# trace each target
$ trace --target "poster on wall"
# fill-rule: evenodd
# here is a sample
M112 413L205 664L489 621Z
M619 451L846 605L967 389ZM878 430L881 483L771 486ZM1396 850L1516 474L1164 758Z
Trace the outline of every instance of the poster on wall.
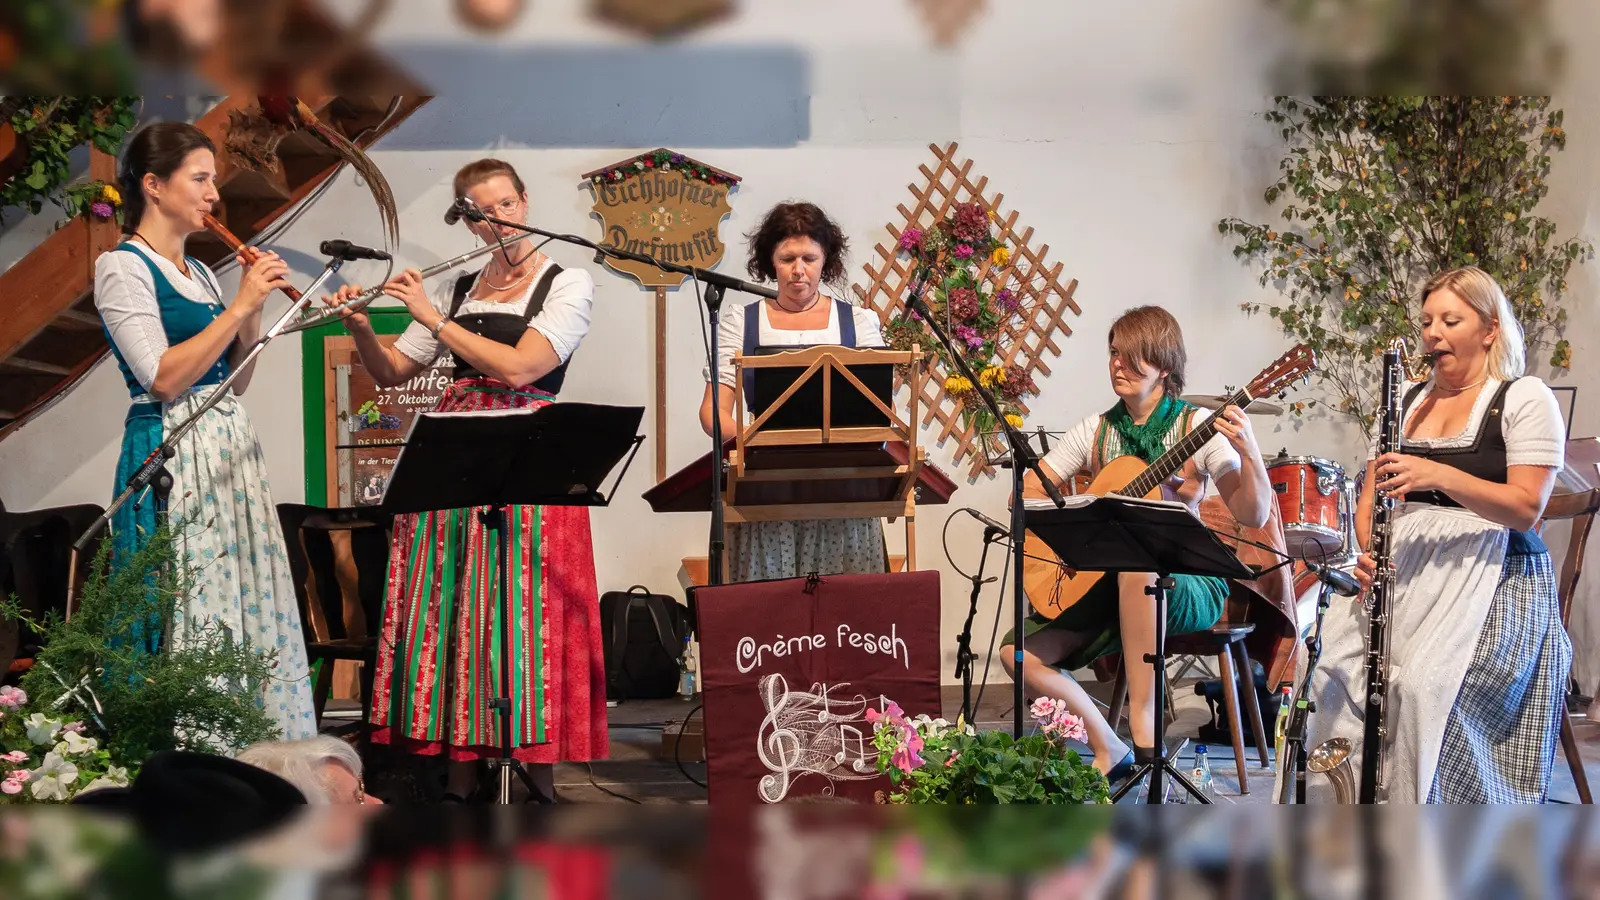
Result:
M351 337L339 326L309 331L303 351L305 387L307 503L332 507L374 506L381 500L400 448L416 414L434 408L451 381L452 360L447 355L405 383L391 387L380 387L362 364ZM391 346L410 319L399 311L382 311L371 314L381 344Z
M891 789L888 778L879 774L868 710L883 711L892 701L910 715L940 716L939 572L822 576L709 587L696 591L709 797L711 804L762 805L809 795L838 796L871 803L875 791Z

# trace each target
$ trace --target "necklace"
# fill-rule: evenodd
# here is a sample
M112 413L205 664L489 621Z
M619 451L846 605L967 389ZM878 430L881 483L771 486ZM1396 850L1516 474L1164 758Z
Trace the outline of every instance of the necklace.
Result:
M1486 382L1488 375L1487 370L1484 375L1476 381L1458 388L1453 388L1441 386L1436 380L1434 388L1435 392L1447 392L1453 395L1457 395Z
M481 279L487 286L496 291L507 291L519 285L528 279L538 268L538 266L532 266L524 274L508 284L503 285L499 285L494 282L485 274Z
M803 308L795 309L790 308L784 305L780 299L775 299L774 301L778 308L786 312L793 314L799 314L804 313L815 307L822 297L820 291L814 294L810 303Z

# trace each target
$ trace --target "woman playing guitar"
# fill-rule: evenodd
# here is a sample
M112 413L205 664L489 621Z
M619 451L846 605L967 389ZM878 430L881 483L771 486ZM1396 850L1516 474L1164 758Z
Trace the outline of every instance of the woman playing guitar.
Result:
M1096 474L1118 457L1135 456L1148 465L1211 414L1179 399L1185 380L1186 353L1178 322L1162 307L1145 306L1128 311L1114 322L1108 334L1110 384L1120 400L1109 411L1087 418L1069 431L1043 459L1042 471L1061 485L1082 469ZM1155 599L1145 591L1155 580L1151 574L1126 573L1100 579L1081 597L1051 618L1035 612L1025 630L1023 678L1030 695L1060 698L1084 721L1095 766L1114 783L1133 767L1136 754L1120 740L1082 687L1066 673L1110 653L1121 652L1134 661L1155 652ZM1217 436L1204 443L1160 489L1163 496L1197 507L1209 476L1233 515L1245 526L1258 527L1267 520L1273 495L1248 417L1235 406L1227 406L1216 420ZM1179 575L1167 598L1167 634L1186 634L1207 629L1220 618L1229 589L1223 579ZM1141 757L1154 750L1153 669L1145 665L1126 665L1130 732ZM1045 496L1036 476L1030 473L1024 486L1028 496ZM1013 653L1006 648L1000 659L1014 679ZM1012 633L1002 642L1008 648L1015 643Z

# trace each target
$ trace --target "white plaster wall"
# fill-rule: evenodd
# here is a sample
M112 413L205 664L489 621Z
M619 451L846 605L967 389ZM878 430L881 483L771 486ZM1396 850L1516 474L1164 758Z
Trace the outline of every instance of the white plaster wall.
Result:
M1238 304L1277 296L1234 260L1213 224L1227 214L1258 220L1267 213L1260 194L1277 169L1278 137L1257 115L1270 101L1245 4L1150 3L1134 6L996 2L958 50L931 50L911 3L748 3L742 15L675 46L641 46L580 17L578 0L539 3L507 40L468 45L459 29L414 1L380 31L380 39L441 94L374 152L401 204L403 264L424 266L467 249L470 236L441 222L455 168L489 152L515 163L530 188L534 223L598 237L581 173L661 143L745 177L721 232L730 247L721 271L742 272L746 233L770 205L792 197L814 200L838 219L853 242L850 282L857 283L921 165L932 161L927 144L957 140L967 156L1078 284L1081 309L1029 422L1060 430L1110 405L1102 335L1121 310L1144 303L1163 303L1177 314L1187 333L1191 389L1214 392L1241 383L1289 345L1267 320L1244 318ZM13 509L108 499L126 402L115 368L103 364L75 393L0 445L0 495ZM654 482L648 442L613 506L593 517L600 590L676 586L680 558L704 553L706 516L652 514L638 495ZM567 399L648 406L652 403L652 298L628 280L599 272L594 324L568 375ZM299 341L284 339L267 350L246 401L266 452L278 500L303 498ZM691 290L670 295L668 469L684 466L706 449L695 414L703 386L701 317ZM1594 233L1600 100L1574 89L1562 95L1572 142L1558 160L1549 208L1565 233ZM303 285L318 266L316 242L334 236L378 244L379 228L365 189L348 173L273 247L291 257ZM945 563L938 536L948 514L966 505L1003 518L1007 483L991 477L968 483L963 470L953 506L925 507L919 521L920 564L944 571L945 677L951 681L955 638L965 614L968 585ZM1363 451L1359 435L1339 422L1259 418L1255 423L1263 450L1326 456L1353 467ZM1573 278L1575 370L1563 378L1591 399L1600 388L1593 335L1597 272L1591 265ZM980 525L963 515L949 529L956 563L975 564ZM985 648L1000 600L993 585L983 594L975 641ZM595 267L580 250L552 245L548 250L562 265ZM365 262L345 270L355 280L371 280L382 268ZM1575 433L1595 433L1600 423L1585 407ZM948 447L930 452L954 476ZM1592 15L1570 4L1564 8L1586 26ZM898 526L890 528L891 553L903 544ZM585 107L562 106L562 97L582 96Z

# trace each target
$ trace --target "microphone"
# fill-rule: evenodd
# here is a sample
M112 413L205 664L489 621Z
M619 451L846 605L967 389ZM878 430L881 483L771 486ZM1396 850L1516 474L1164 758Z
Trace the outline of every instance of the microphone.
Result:
M1010 532L1008 528L1000 523L975 509L969 507L962 510L964 511L990 528L998 530L1001 534L1009 536Z
M1333 589L1335 593L1347 597L1359 596L1361 589L1359 582L1351 575L1339 569L1304 560L1307 569L1315 575L1319 581Z
M377 260L391 260L390 254L382 251L354 244L344 239L323 241L320 245L320 252L326 256L336 257L347 261L360 259Z
M460 196L444 214L444 220L447 225L453 226L463 218L467 218L470 221L482 219L482 214L469 199Z

